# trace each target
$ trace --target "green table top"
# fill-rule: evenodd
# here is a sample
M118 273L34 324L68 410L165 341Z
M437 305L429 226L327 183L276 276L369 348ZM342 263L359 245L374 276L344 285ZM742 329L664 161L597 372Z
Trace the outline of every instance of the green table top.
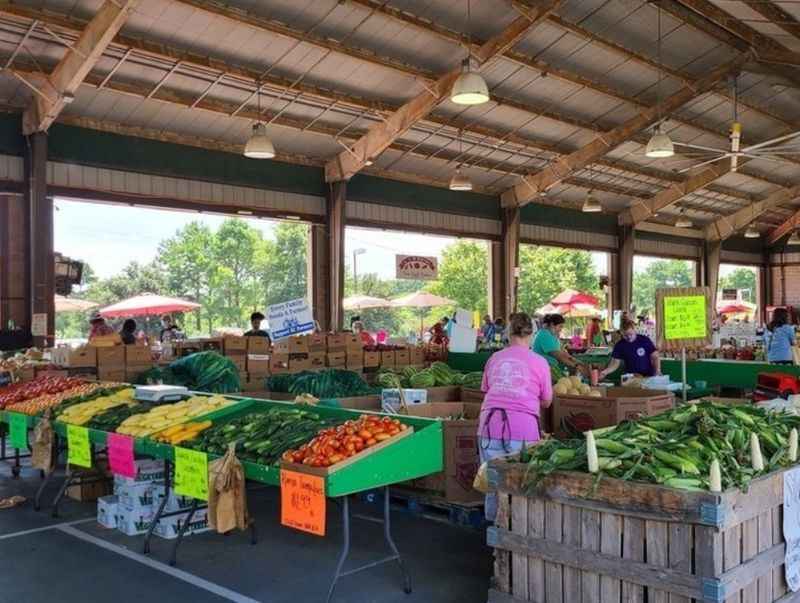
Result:
M707 360L687 361L687 380L691 385L697 381L705 381L710 388L723 387L742 389L752 389L756 387L759 373L772 372L786 373L800 377L800 367L796 366L772 365L761 362L722 360L709 359ZM662 372L670 376L673 381L681 381L681 361L674 359L663 359L661 363Z

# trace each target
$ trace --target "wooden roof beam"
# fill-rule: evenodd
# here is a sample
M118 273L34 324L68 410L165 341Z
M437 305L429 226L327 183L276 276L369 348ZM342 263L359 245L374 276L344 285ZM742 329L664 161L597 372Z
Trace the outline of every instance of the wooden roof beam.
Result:
M774 245L780 241L784 237L788 235L795 230L800 227L800 210L798 210L788 219L782 223L769 233L766 239L766 245Z
M779 27L796 38L800 39L800 22L789 13L775 3L764 0L740 0L745 4L755 11L763 16L773 24Z
M371 160L378 155L417 121L426 117L434 107L448 96L454 83L461 73L461 65L457 66L438 78L434 84L406 103L383 122L375 125L349 149L342 151L338 156L327 163L325 169L326 182L332 182L349 179ZM547 0L540 6L518 17L499 34L491 38L478 48L473 57L479 68L514 45L532 29L545 19L548 14L559 6L562 0Z
M46 131L65 106L73 100L77 89L121 28L139 0L106 0L99 10L83 30L75 44L67 49L66 54L51 73L46 77L36 74L27 83L39 92L32 97L31 103L26 109L23 115L23 132L27 135L39 131Z
M590 143L568 155L553 162L533 177L523 177L522 181L501 195L502 206L521 206L527 204L537 196L573 173L606 154L639 132L653 124L663 115L668 115L692 99L703 94L719 81L738 69L750 57L749 53L740 55L732 61L712 71L706 76L696 81L690 86L684 86L680 90L653 107L646 109L616 128L598 136Z
M722 241L745 228L765 212L779 205L793 201L800 196L800 184L791 187L782 189L770 195L765 199L742 209L731 215L723 217L706 227L705 232L707 241Z

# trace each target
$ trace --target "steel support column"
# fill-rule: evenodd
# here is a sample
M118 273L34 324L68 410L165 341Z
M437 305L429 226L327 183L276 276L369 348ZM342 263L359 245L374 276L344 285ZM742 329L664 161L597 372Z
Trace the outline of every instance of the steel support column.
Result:
M517 292L519 257L520 231L520 211L519 207L502 208L501 221L502 283L504 295L504 304L502 316L507 320L512 312L517 312Z
M0 195L0 329L5 329L11 326L28 330L30 322L31 299L30 301L30 273L27 253L29 248L28 205L27 198L21 195L10 195Z
M330 327L329 322L330 318L329 313L329 249L326 226L321 224L311 224L309 233L308 276L309 295L314 317L318 321L323 332L329 331Z
M334 331L342 328L344 316L342 302L344 295L344 247L346 192L347 188L346 181L337 181L329 185L326 208L326 225L328 245L328 272L330 297L329 302L328 329Z

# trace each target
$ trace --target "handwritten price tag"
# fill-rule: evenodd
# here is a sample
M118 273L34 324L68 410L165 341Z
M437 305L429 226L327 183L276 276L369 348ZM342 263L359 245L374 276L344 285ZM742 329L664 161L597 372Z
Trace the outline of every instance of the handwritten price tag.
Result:
M67 431L68 455L68 463L70 464L88 468L92 467L91 445L89 440L88 429L84 427L67 424Z
M326 502L324 478L286 470L281 470L280 475L281 499L281 521L282 525L324 537L326 528Z
M202 500L208 501L208 462L206 453L183 448L175 447L175 493L186 496Z
M134 438L119 434L109 433L107 439L107 446L110 469L115 474L131 478L136 478L137 472L134 457Z
M693 295L689 296L664 297L664 314L665 328L664 334L666 340L706 338L707 334L707 318L706 299L704 295Z
M27 449L28 444L27 437L27 416L17 413L12 413L8 412L8 417L10 433L11 446L20 449Z

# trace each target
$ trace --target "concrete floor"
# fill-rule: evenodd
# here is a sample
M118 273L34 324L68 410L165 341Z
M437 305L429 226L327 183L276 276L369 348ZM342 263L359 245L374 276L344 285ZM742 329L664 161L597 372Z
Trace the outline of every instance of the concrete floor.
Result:
M249 494L250 509L257 521L260 542L252 546L246 533L219 536L211 532L189 536L181 545L176 569L167 565L171 542L154 536L151 556L141 556L142 536L130 537L97 525L95 503L81 503L66 499L60 507L60 518L52 519L48 509L36 513L31 505L39 480L38 471L23 470L21 480L12 479L9 467L0 462L0 498L18 494L29 498L29 502L19 508L0 510L0 558L4 567L0 577L0 601L79 603L108 600L117 603L168 602L216 603L223 602L302 603L324 601L339 553L342 533L340 510L329 504L328 535L322 539L280 526L277 488L263 487ZM405 595L402 590L399 570L395 564L386 564L340 580L333 600L338 603L450 603L485 603L491 569L491 551L485 545L485 532L457 527L396 512L392 516L394 537L411 575L413 594ZM352 521L353 535L349 568L387 555L380 523L356 518ZM378 507L356 503L350 508L358 515L377 517ZM58 480L52 479L44 500L50 502L55 494Z

